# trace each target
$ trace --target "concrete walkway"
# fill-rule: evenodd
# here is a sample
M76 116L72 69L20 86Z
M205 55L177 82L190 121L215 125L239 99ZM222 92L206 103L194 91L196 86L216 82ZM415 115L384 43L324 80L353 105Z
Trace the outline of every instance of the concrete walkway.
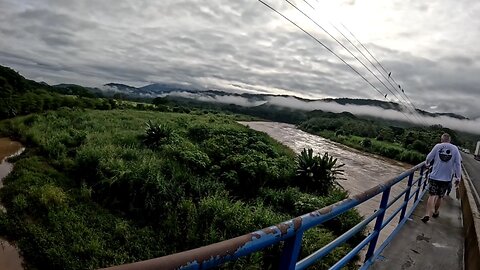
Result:
M385 249L379 258L370 269L377 270L417 270L436 270L440 269L459 270L463 269L463 252L464 246L461 207L460 201L455 198L455 190L452 190L451 196L445 198L440 209L440 217L431 219L426 225L420 220L423 216L425 212L427 194L424 198L405 225L389 245Z

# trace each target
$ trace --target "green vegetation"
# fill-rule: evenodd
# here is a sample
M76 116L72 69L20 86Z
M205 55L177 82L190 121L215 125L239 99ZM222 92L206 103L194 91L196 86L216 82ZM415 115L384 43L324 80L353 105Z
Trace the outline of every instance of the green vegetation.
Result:
M333 186L333 180L340 171L334 159L327 156L310 156L316 163L315 177L306 179L303 173L296 174L298 167L295 154L263 133L254 131L236 123L231 116L223 114L166 113L128 110L124 111L116 110L105 111L62 108L58 110L0 121L0 134L16 138L27 146L27 152L17 159L14 172L5 179L5 187L0 190L0 197L8 212L0 215L0 234L18 243L30 267L34 269L90 269L153 258L220 241L269 226L344 199L348 195ZM302 254L305 256L347 230L361 219L356 211L351 211L304 235ZM227 268L241 268L245 267L268 268L278 263L280 254L278 246L225 266ZM350 244L358 242L358 236L336 250L315 267L322 270L350 250Z
M61 107L80 108L88 108L104 110L111 109L117 107L115 101L111 99L97 98L92 94L80 87L70 89L68 88L57 89L50 86L25 79L16 72L6 67L0 66L0 119L5 119L19 115L23 115L38 112L42 112L46 110L53 110ZM61 93L71 94L70 97Z
M398 121L390 121L378 118L359 117L347 112L339 113L324 112L319 110L311 111L306 111L274 106L268 104L254 107L244 107L232 104L206 103L187 99L167 97L154 99L154 104L162 104L157 107L186 107L197 110L207 110L211 112L230 112L235 114L248 115L256 118L293 124L310 133L320 135L363 151L369 152L410 163L415 164L422 161L428 152L439 140L441 133L448 132L452 137L452 142L461 147L473 150L478 139L477 135L456 131L437 125L426 127L414 127L409 123ZM335 99L339 104L352 103L362 105L373 105L391 109L399 105L372 100ZM349 138L353 136L361 137L367 139L366 143L376 141L382 143L377 143L373 149L359 144L355 138ZM451 115L455 117L460 118L459 116Z
M430 150L439 140L441 133L448 132L452 137L452 142L459 145L463 145L469 142L462 139L455 131L439 126L432 126L428 128L406 128L386 125L377 121L364 119L355 116L349 113L344 113L338 114L314 111L309 114L309 119L302 122L299 126L302 130L318 135L357 149L405 162L413 164L417 164L423 161Z
M337 160L326 153L322 156L319 155L313 156L313 149L304 149L297 158L297 175L299 179L299 185L307 190L310 190L318 193L322 195L327 195L335 183L337 176L342 175L344 171L341 168L344 164L337 165Z

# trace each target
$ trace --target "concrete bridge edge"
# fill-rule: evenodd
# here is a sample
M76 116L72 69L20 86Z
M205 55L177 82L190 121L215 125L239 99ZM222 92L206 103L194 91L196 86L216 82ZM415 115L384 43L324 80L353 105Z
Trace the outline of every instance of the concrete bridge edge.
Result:
M476 270L480 269L480 214L479 210L480 202L480 197L474 188L470 178L466 170L463 168L464 181L460 182L459 192L460 192L463 221L464 243L464 266L465 270Z

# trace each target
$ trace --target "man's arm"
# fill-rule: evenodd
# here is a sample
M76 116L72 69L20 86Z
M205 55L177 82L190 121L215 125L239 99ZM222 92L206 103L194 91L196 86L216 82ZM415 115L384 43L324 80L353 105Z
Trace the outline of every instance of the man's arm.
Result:
M435 145L427 156L426 159L426 166L429 166L431 161L433 161L435 157L437 146L439 144Z

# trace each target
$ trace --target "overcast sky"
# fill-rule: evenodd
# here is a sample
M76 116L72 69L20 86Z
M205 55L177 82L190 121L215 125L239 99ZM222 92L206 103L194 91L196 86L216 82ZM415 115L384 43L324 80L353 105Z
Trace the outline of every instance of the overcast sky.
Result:
M99 86L113 81L140 87L153 82L173 82L218 89L241 89L245 91L295 95L308 98L339 97L384 99L382 94L388 94L387 99L394 101L395 97L346 51L324 32L283 0L264 0L301 26L343 58L370 81L382 95L332 54L304 33L256 0L192 0L132 1L116 0L89 1L0 0L0 64L12 67L28 78L49 83L76 83L88 86ZM451 0L416 1L412 0L379 0L347 1L307 0L316 10L311 9L303 0L290 0L343 43L379 77L384 78L332 27L332 23L353 41L342 24L355 34L400 84L417 107L431 111L454 112L474 118L480 116L480 45L480 2L472 0L457 1Z

